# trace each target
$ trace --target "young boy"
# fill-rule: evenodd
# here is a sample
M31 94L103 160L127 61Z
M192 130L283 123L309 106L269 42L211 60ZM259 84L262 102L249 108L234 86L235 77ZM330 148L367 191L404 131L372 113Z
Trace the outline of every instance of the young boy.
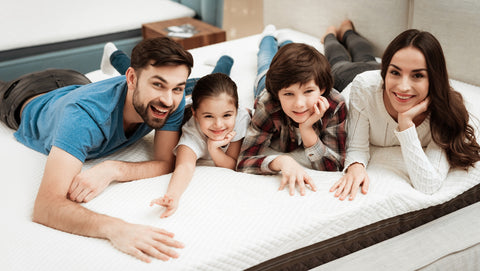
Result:
M265 155L264 150L268 147L280 152L287 153L299 148L304 148L306 156L311 163L311 168L318 170L335 171L342 170L345 157L346 140L345 121L347 114L347 109L343 97L333 88L333 80L327 59L319 52L311 46L286 40L282 42L281 34L277 36L278 40L272 35L275 31L275 26L267 26L264 31L258 54L257 83L255 90L255 110L250 127L244 140L238 161L237 170L244 172L256 174L269 174L282 173L282 179L279 191L289 184L290 195L294 194L296 184L298 183L301 195L305 195L305 184L309 185L312 190L316 190L313 181L300 164L287 154L277 155Z

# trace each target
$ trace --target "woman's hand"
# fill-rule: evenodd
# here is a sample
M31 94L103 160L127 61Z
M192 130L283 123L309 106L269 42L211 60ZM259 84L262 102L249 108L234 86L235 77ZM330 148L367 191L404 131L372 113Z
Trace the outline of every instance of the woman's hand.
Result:
M364 165L359 163L354 163L349 166L346 173L331 187L330 192L334 192L336 190L334 196L340 198L338 199L343 200L350 194L349 200L353 200L357 193L360 186L362 186L361 192L365 195L368 191L368 188L370 181Z
M167 195L165 195L161 198L155 199L151 201L150 206L152 206L156 204L164 207L167 209L161 214L160 218L165 218L171 215L175 212L178 207L179 199L177 198L171 197Z
M398 113L398 130L401 131L405 130L415 125L414 121L416 117L418 117L424 113L425 113L428 108L429 102L430 102L430 98L428 97L408 110L404 112L400 113Z

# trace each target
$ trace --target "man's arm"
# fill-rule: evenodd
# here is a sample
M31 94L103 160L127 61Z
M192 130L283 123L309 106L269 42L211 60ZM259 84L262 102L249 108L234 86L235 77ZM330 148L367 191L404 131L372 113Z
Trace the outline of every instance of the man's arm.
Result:
M44 174L35 203L33 215L33 221L63 231L79 235L108 239L116 248L141 260L149 262L151 257L167 261L170 257L178 257L178 255L171 247L179 248L184 246L173 238L173 234L153 227L127 223L122 220L93 212L74 202L67 199L67 194L72 180L81 170L82 162L68 153L53 146L46 163Z
M83 171L74 177L72 184L69 190L69 198L74 201L79 202L88 202L100 193L113 181L124 182L134 180L149 178L170 173L174 170L175 157L173 153L174 148L178 142L179 138L179 132L173 131L156 131L154 138L154 160L150 161L136 162L113 161L111 160L102 162L88 170Z

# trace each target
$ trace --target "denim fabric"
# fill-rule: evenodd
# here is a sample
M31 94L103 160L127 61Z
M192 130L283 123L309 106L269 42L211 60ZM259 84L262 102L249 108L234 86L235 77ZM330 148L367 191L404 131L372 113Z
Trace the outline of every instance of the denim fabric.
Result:
M120 50L116 50L110 57L110 62L115 69L122 75L124 75L131 64L130 59L130 57Z
M259 50L257 54L257 77L255 82L254 91L254 98L256 98L265 87L265 83L266 73L271 63L273 58L277 52L280 47L293 42L289 40L285 41L279 46L277 40L272 36L268 35L268 36L263 37L261 41L259 46Z

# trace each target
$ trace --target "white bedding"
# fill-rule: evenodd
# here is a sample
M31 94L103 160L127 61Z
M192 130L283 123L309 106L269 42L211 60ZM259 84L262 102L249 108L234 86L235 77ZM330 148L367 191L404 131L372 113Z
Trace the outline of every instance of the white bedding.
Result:
M94 0L72 1L50 0L36 1L22 0L2 1L2 10L0 18L0 33L2 33L2 42L0 42L0 51L66 41L131 30L140 29L142 24L152 22L184 17L191 17L195 16L195 11L181 4L167 0L141 0L133 2L124 0Z
M468 172L457 170L451 171L443 187L433 195L425 195L413 189L408 182L406 169L399 165L403 164L400 147L374 149L368 171L371 181L368 195L358 195L354 201L339 201L327 190L342 174L338 172L324 172L308 170L318 188L317 192L308 191L304 197L299 195L289 196L287 191L278 191L280 176L256 176L208 166L207 162L201 161L195 172L192 182L182 197L179 208L175 214L165 219L159 219L162 210L158 207L149 207L150 201L166 192L171 174L133 182L112 184L102 194L84 206L94 211L121 218L130 222L152 225L174 232L177 238L187 246L179 251L181 258L163 262L156 260L147 264L114 249L108 241L72 235L31 222L31 216L34 200L42 175L46 156L29 149L15 141L12 130L0 123L0 179L2 183L0 198L3 220L0 232L2 242L0 264L0 270L242 270L283 254L380 220L441 203L453 198L480 182L480 169L473 168ZM256 70L257 35L245 38L191 50L195 60L195 65L192 76L199 76L209 73L213 67L204 65L205 60L222 52L231 54L235 60L231 76L238 85L241 106L252 107L252 88ZM153 136L149 135L137 143L106 158L133 161L149 160L152 154ZM469 101L478 101L480 88L458 82L453 82ZM287 29L297 38L293 40L308 42L323 51L318 39ZM473 236L469 239L457 238L455 247L470 247L480 236ZM103 76L96 72L88 75L95 80ZM86 168L98 163L98 159L86 162ZM473 103L467 102L468 106L474 111ZM297 159L302 160L301 154L295 153ZM480 219L478 215L471 219Z

